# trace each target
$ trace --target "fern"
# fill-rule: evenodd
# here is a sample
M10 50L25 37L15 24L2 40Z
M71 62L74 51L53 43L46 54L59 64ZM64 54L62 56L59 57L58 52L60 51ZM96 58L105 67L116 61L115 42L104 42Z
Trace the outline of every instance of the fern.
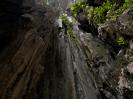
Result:
M84 0L77 0L79 1L75 1L77 2L73 4L70 6L70 9L73 15L76 16L77 16L77 15L80 11L81 10L87 5L85 4Z

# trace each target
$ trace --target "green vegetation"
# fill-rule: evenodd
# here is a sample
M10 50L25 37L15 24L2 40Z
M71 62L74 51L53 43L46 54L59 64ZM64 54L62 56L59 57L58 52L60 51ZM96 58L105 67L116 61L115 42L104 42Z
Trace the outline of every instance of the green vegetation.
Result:
M80 11L82 10L87 14L88 20L94 23L94 24L98 24L103 23L108 20L116 20L116 19L122 12L128 8L133 7L133 0L125 0L125 3L124 3L119 7L116 9L116 5L117 5L116 3L112 3L111 0L105 0L105 1L101 6L97 7L93 7L88 5L90 4L86 4L83 0L78 0L76 3L71 5L70 8L71 11L74 16L77 16Z
M133 7L133 0L125 0L125 3L122 3L124 4L117 9L116 10L114 9L116 4L113 4L113 6L114 6L112 10L109 10L107 16L106 17L111 20L116 20L117 17L127 9Z
M67 34L72 40L76 40L76 36L73 31L73 27L72 22L69 21L67 16L66 15L63 15L59 17L61 18L63 23L67 26Z
M120 46L125 45L127 44L125 39L123 38L125 37L120 36L117 40L117 44Z
M61 17L59 18L63 20L61 21L69 27L72 27L72 24L68 19L66 15L62 15L63 16L59 16Z
M93 22L94 23L96 24L103 23L106 19L107 12L113 9L113 7L112 3L108 0L105 2L100 6L93 9L93 14L91 18L90 18ZM89 14L89 13L88 12L88 14Z
M103 4L100 6L96 7L90 6L91 5L85 3L84 0L77 0L76 3L75 3L70 6L70 10L73 16L76 17L77 17L79 13L83 12L84 15L85 13L87 20L88 18L89 23L90 23L97 26L98 25L103 23L107 21L115 21L119 15L123 13L126 9L131 8L133 7L133 0L125 0L125 2L121 4L120 3L119 5L117 0L104 0ZM125 39L123 38L125 37L120 36L118 39L117 38L115 43L117 43L117 45L122 46L126 45L127 43ZM71 29L69 30L70 36L71 34L74 39Z
M72 28L68 28L67 33L70 38L75 41L76 39L76 35L74 33Z
M77 0L76 3L72 4L70 7L71 13L72 11L73 16L77 16L80 11L80 10L84 9L84 8L86 5L84 1L85 0Z

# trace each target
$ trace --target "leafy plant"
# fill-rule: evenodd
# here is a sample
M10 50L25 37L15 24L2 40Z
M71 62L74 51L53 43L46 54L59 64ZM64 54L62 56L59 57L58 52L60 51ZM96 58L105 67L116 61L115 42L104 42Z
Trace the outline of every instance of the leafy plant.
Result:
M116 20L117 17L127 9L133 7L133 0L125 0L125 4L124 2L123 5L121 5L118 9L114 10L114 9L108 13L107 18L110 20ZM114 5L115 5L115 4L114 3Z
M128 8L133 7L133 0L125 0L125 1L120 7L116 9L117 4L115 3L117 2L113 2L110 0L105 0L105 1L101 6L97 7L89 6L89 4L87 4L82 0L78 0L77 2L71 5L70 9L73 15L73 16L77 16L77 15L80 11L81 9L85 11L87 14L88 20L94 23L94 24L98 24L103 23L107 20L116 20L116 19L122 12Z
M121 14L122 12L128 8L129 8L133 7L133 0L125 0L125 2L116 12L117 14Z
M73 40L77 39L76 38L76 35L74 34L73 29L72 22L69 21L67 16L66 15L63 15L59 17L61 18L63 23L67 26L67 35Z
M62 19L62 22L67 25L71 24L70 23L66 15L62 15L61 17L60 15L60 19Z
M76 3L72 4L70 7L70 9L73 15L76 16L77 16L77 15L80 11L81 10L87 5L85 4L84 0L77 0Z
M73 40L77 39L76 38L76 35L74 33L72 28L68 28L68 29L67 33L69 37Z
M93 19L92 19L95 24L97 24L102 23L106 21L106 16L108 11L112 9L113 9L113 7L112 3L108 0L101 5L101 6L94 8Z
M119 46L126 45L126 39L125 41L124 37L121 36L117 39L117 43Z
M94 23L95 24L103 23L106 19L107 12L112 9L113 9L113 4L108 0L105 1L107 2L104 2L101 6L97 7L94 8L94 7L87 5L86 4L85 10L87 14L88 18L88 20Z

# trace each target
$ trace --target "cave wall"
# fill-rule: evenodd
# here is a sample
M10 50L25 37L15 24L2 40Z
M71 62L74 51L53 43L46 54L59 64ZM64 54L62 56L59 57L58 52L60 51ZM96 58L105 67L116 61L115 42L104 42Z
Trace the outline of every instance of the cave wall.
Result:
M35 0L6 0L4 1L0 1L0 82L0 94L0 99L37 99L38 95L38 91L37 86L44 71L44 65L43 63L45 59L45 53L50 43L50 41L55 32L56 32L54 24L55 20L55 13L50 9L48 9L44 7L38 7L34 1Z

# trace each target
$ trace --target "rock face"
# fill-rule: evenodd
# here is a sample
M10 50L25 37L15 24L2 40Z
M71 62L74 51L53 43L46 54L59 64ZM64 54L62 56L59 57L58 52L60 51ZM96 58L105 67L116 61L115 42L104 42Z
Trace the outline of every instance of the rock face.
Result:
M92 77L93 81L94 81L96 86L96 90L98 90L98 94L99 98L104 99L131 99L133 91L132 90L133 86L131 82L132 82L132 61L133 63L132 56L133 56L132 52L132 38L130 35L129 42L130 42L128 47L125 49L122 48L118 53L115 53L114 48L107 44L108 41L113 42L113 40L114 40L121 35L125 35L127 36L129 34L122 34L124 33L123 31L125 30L119 30L121 25L118 25L117 22L111 22L109 23L105 23L107 24L107 28L106 25L104 28L100 27L100 29L104 29L102 31L102 33L106 35L101 36L106 39L104 40L107 42L103 42L97 38L92 36L93 35L89 33L85 33L79 30L76 30L78 35L79 33L80 35L78 41L81 43L79 43L81 50L82 48L83 54L81 55L85 55L85 57L87 64L89 68L88 73L90 70ZM122 32L123 33L115 35L118 31L118 30ZM120 18L124 15L122 14L119 18L118 20L120 21ZM126 20L127 16L122 20ZM100 35L101 31L99 31L99 33ZM128 28L127 31L128 32L129 31ZM131 18L130 22L132 20Z
M132 29L133 25L133 8L129 9L127 9L124 13L119 16L118 20L119 26L120 24L120 29L118 30L121 30L122 34L129 35L129 36L133 36L133 27Z
M20 13L20 9L21 11L20 6L22 1L21 0L19 1L11 1L13 2L9 1L5 0L6 1L1 1L0 6L0 10L1 8L0 13L0 46L1 46L0 50L2 50L3 47L6 46L7 42L8 44L10 40L13 35L13 32L15 32L19 22L18 23L19 18L18 17Z
M58 16L55 10L46 7L42 7L39 2L39 6L32 0L27 1L27 0L20 1L14 0L6 0L0 3L1 6L0 13L0 53L0 99L132 99L133 95L133 87L132 80L133 72L132 68L133 62L133 40L130 40L130 44L129 48L120 50L117 56L113 56L112 48L110 47L102 41L95 37L90 33L86 33L78 28L78 24L73 22L73 27L76 38L72 38L68 35L63 32L59 32L55 23L56 16ZM132 28L129 26L126 33L123 27L127 25L132 22L130 10L128 10L121 15L116 23L111 23L106 26L109 28L102 27L100 32L102 37L104 33L111 33L118 30L122 31L121 34L132 36L131 34ZM81 25L84 24L84 16L79 18ZM123 26L121 30L118 26L118 21ZM87 25L82 27L87 29ZM92 30L88 30L88 32L92 32L93 29ZM131 19L130 21L127 20Z
M115 59L114 66L115 64L115 70L112 71L115 71L110 74L110 75L114 75L118 78L111 78L118 82L118 85L115 86L118 86L120 95L125 99L131 99L133 91L132 93L132 86L133 86L131 82L132 82L132 60L133 62L132 58L133 54L132 53L132 35L133 31L131 27L132 27L132 21L133 21L132 17L133 15L131 13L133 12L131 7L131 9L127 9L124 13L119 16L116 21L107 22L99 27L99 38L100 38L105 41L111 43L121 36L127 37L129 42L129 47L126 48L125 51L123 49L119 51L119 52L116 58ZM110 76L113 77L115 76Z
M48 5L52 7L57 10L57 9L63 12L65 12L66 9L69 3L71 3L71 0L55 0L57 1L53 0L43 0L43 2L44 2Z
M99 30L99 36L101 36L101 38L106 39L108 39L108 37L112 40L113 40L117 39L120 35L124 35L131 36L132 38L133 34L133 28L132 30L133 24L133 17L132 19L133 15L132 12L133 14L133 9L131 8L132 9L128 9L119 16L116 21L108 22L107 22L100 26L98 30Z
M88 21L88 20L85 14L83 13L85 12L80 12L77 17L78 22L80 23L79 26L80 29L89 33L93 33L94 35L98 34L97 27L93 24L89 22Z
M45 60L45 57L44 57L46 50L48 47L53 36L54 36L55 30L54 26L55 18L54 12L52 10L41 7L39 10L35 5L33 9L33 0L27 2L23 1L20 2L12 0L13 1L4 0L6 1L1 3L3 3L5 8L2 8L0 14L1 14L0 19L1 23L0 30L1 36L0 40L1 44L0 57L0 66L1 70L0 75L0 80L2 81L0 84L0 99L37 99L37 85L44 71L43 61Z

